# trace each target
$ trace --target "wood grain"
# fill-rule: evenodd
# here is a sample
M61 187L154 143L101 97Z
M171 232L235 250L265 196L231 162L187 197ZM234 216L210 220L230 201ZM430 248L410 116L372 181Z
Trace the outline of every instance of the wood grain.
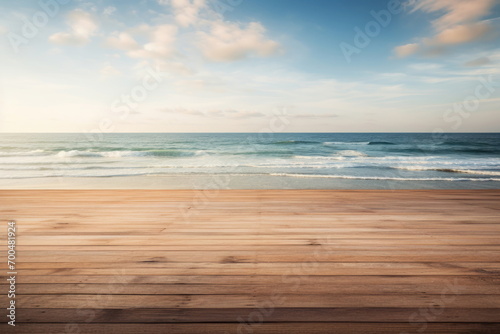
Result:
M17 221L17 327L0 324L0 333L389 333L500 333L500 190L209 190L1 190L0 195L0 219L4 225L10 220ZM7 267L3 260L0 264L0 293L4 304L8 288L6 277ZM0 238L0 246L6 250L6 232Z

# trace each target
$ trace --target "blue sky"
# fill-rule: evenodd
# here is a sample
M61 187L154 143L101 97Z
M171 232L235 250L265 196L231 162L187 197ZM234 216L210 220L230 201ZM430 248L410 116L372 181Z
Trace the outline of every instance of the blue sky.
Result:
M2 67L0 86L0 132L254 132L265 131L306 132L401 132L407 131L438 132L499 131L500 117L500 14L499 0L410 0L406 1L258 0L152 0L135 1L22 0L0 3L0 60ZM278 114L285 126L274 129L271 122Z

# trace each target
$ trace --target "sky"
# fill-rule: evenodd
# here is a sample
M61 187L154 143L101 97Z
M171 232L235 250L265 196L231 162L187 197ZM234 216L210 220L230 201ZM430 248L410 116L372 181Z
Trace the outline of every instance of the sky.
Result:
M373 0L136 0L132 1L40 0L0 1L0 132L360 132L500 132L500 0Z

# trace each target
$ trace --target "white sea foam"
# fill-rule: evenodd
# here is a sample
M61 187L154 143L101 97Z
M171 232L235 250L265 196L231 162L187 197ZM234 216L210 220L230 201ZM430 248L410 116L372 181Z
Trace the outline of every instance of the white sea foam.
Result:
M319 169L346 168L353 167L353 165L345 164L306 164L291 163L289 164L259 164L241 165L241 167L265 168L302 168Z
M139 151L112 151L108 152L103 152L99 153L101 156L106 157L113 158L132 157L139 157L148 155L148 153L147 152Z
M146 172L130 172L132 173L114 174L109 174L105 175L101 174L52 174L28 175L0 175L0 179L24 179L45 178L56 178L60 177L75 178L103 178L120 177L143 176L148 176L153 174Z
M367 157L368 155L364 153L354 150L344 150L336 153L337 155L347 157Z
M435 171L442 172L455 173L474 174L481 175L500 176L500 171L475 170L467 169L446 168L432 167L410 166L399 166L395 167L390 167L392 168L413 171Z
M60 151L55 155L60 158L83 157L97 157L112 158L135 157L147 156L150 153L146 151L110 151L98 152L90 151L73 150L69 151Z
M342 179L365 180L371 180L404 181L500 181L500 178L414 178L392 177L359 176L343 175L330 175L308 174L303 174L281 173L270 173L270 175L277 176L282 176L304 178L325 178Z
M299 156L293 156L293 158L299 159L318 160L344 160L344 157L340 156L301 156L297 155Z
M72 151L61 151L56 154L57 157L62 158L79 157L77 156L84 157L82 156L93 157L97 157L101 155L94 153L92 153L88 151L70 150Z

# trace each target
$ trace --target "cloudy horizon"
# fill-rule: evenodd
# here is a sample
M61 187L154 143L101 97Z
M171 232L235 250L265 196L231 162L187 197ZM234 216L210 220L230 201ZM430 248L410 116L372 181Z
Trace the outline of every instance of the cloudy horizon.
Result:
M499 0L428 0L349 2L282 0L175 0L113 1L23 0L0 5L0 60L3 66L0 84L0 132L257 132L269 129L269 122L279 116L286 125L278 130L287 132L498 132L500 121L500 23Z

